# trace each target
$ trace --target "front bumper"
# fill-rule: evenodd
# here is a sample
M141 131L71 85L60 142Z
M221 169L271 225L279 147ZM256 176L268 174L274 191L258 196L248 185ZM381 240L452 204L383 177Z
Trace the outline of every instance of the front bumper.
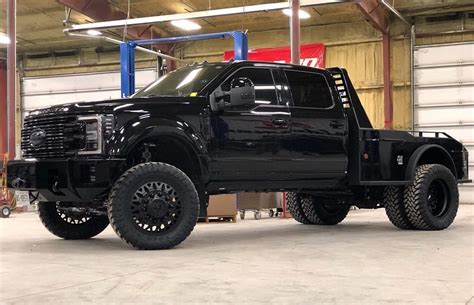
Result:
M8 163L7 176L7 184L9 189L18 190L38 191L40 195L39 201L60 201L83 202L89 202L107 192L115 181L126 169L126 164L125 159L65 159L60 160L12 161Z

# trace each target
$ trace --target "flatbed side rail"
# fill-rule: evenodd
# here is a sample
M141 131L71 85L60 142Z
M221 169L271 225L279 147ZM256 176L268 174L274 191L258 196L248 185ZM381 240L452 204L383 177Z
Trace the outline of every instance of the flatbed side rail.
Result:
M404 130L390 130L382 129L364 128L360 128L361 131L366 131L370 132L377 131L383 131L387 132L388 131L405 132L415 137L423 137L442 138L455 139L447 133L446 132L432 131L424 131Z
M450 139L454 139L453 137L448 134L444 132L428 131L405 131L416 137L429 137L429 135L434 135L434 138L440 138L443 136Z

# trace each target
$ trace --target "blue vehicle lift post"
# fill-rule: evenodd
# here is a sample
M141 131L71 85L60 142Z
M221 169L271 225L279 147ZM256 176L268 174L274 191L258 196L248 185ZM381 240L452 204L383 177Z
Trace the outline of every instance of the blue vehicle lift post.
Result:
M135 48L139 45L147 45L165 43L172 43L221 38L232 37L234 41L234 60L248 60L248 38L246 33L239 31L232 31L230 32L225 32L193 35L174 37L139 40L124 42L120 44L121 83L121 98L131 96L135 91Z

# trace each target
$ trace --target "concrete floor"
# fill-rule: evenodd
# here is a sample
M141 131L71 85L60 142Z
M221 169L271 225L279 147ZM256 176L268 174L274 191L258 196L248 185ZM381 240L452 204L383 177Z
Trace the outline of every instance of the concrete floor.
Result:
M191 237L175 249L163 251L138 251L130 249L118 239L110 227L96 238L86 241L65 241L51 235L43 228L35 213L15 215L8 219L0 219L0 304L70 304L92 302L96 304L112 303L147 304L213 303L236 304L246 303L313 304L329 303L334 304L474 304L473 271L474 205L461 207L455 224L445 231L435 232L402 231L396 229L387 220L383 210L371 211L353 211L341 225L330 227L300 225L291 219L250 219L234 223L199 223Z

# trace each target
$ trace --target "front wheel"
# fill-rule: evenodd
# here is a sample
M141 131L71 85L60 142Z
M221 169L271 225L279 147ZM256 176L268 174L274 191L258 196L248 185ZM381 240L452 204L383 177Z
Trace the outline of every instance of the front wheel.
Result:
M130 169L121 176L115 184L110 194L108 213L111 225L117 234L128 244L138 249L148 249L152 250L172 248L185 240L192 231L197 221L199 213L199 197L193 182L182 171L175 167L164 163L149 162L137 165Z
M404 194L404 203L408 218L415 228L421 230L441 230L446 228L453 222L458 210L459 202L459 196L457 183L456 179L450 170L443 165L435 164L420 165L416 168L415 177L413 183L406 187Z
M52 202L40 202L38 205L38 213L41 221L48 231L57 236L64 239L70 239L74 240L81 239L87 239L95 236L102 232L108 226L109 221L106 215L90 215L78 209L74 209L73 203Z

